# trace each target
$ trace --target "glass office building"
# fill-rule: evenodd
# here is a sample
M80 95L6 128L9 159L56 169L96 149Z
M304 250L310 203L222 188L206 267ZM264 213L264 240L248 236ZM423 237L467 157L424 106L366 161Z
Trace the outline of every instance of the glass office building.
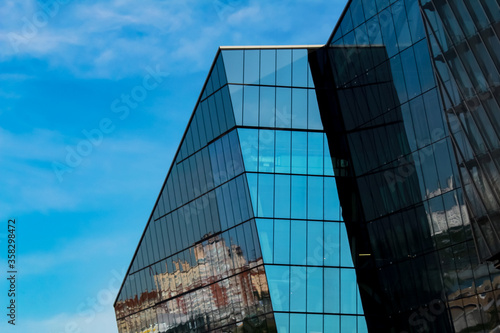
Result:
M119 332L500 332L500 186L499 181L500 113L498 88L500 75L500 6L496 0L353 0L348 3L328 42L323 46L220 48L117 298L115 306Z

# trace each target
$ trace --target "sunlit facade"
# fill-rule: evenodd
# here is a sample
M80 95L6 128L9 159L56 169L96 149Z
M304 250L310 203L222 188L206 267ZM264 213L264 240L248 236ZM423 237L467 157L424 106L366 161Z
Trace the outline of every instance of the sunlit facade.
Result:
M194 111L117 298L115 308L120 333L165 332L493 332L500 331L500 271L497 267L500 250L500 162L498 151L500 144L500 42L500 7L496 0L353 0L348 3L326 46L268 47L223 47L218 51Z

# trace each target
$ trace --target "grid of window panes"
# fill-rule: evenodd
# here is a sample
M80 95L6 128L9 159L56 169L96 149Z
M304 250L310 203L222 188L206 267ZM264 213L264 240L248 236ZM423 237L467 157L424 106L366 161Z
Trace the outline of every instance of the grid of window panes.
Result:
M227 331L239 329L258 331L274 331L275 327L270 298L247 182L244 171L239 140L222 58L218 56L215 62L175 158L117 299L115 307L120 332L207 332L222 328Z
M421 1L427 28L429 32L434 62L444 96L447 119L459 153L457 154L465 192L473 218L474 233L479 252L482 259L500 258L500 221L498 213L500 209L499 159L500 145L500 43L498 35L500 31L500 6L498 1L475 0L471 1L428 1Z
M342 219L330 154L317 105L317 101L308 62L308 50L304 48L289 49L265 49L223 50L222 54L226 68L246 174L274 313L278 332L366 332L366 325L360 300L348 240Z
M436 84L418 0L352 0L332 37L328 54L336 87L336 94L347 140L352 170L357 189L339 188L340 192L354 192L359 196L364 220L356 228L366 230L365 237L370 240L371 256L357 263L358 280L362 291L363 302L369 328L386 331L395 330L444 332L472 330L490 330L498 325L498 310L488 305L499 299L500 295L490 289L499 282L498 271L491 266L478 263L452 145L442 110L440 93ZM416 309L432 309L433 321L426 320ZM466 316L473 316L478 320L466 320Z

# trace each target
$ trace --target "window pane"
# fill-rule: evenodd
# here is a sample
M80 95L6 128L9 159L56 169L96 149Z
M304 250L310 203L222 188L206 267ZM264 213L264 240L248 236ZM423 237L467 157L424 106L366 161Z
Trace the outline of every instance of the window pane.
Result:
M258 131L251 129L238 129L238 131L245 169L247 171L257 171L258 143Z
M291 264L302 265L306 265L306 238L307 232L306 225L306 221L292 220L291 223ZM338 251L337 254L338 257Z
M269 219L256 219L257 230L258 232L259 238L263 259L265 263L273 263L273 245L274 229L273 220Z
M306 332L306 315L302 314L290 314L290 333L302 333Z
M273 217L274 189L274 176L269 174L259 174L258 195L258 217Z
M290 260L290 220L274 220L275 230L275 237L274 246L275 244L274 253L274 263L279 264L289 264Z
M289 309L289 266L282 266L266 265L265 267L273 309L273 310L278 311L288 311Z
M276 88L276 127L281 128L291 128L291 88Z
M307 256L307 265L322 265L324 256L323 251L323 222L318 222L308 221L307 244L308 251Z
M306 176L292 176L291 201L291 218L306 219Z
M260 86L260 116L259 123L261 127L275 127L275 101L276 87L266 87Z
M277 50L277 86L291 86L291 50L283 49L279 49L281 50Z
M276 131L276 145L275 168L275 173L290 173L291 157L291 132L287 131Z
M265 85L275 85L275 78L276 74L275 70L276 66L276 50L261 50L261 57L260 80L260 84Z
M291 179L289 175L276 175L275 178L275 217L282 218L290 218L290 195Z
M307 280L306 271L306 267L291 267L290 286L290 311L305 312L306 310L306 278Z
M319 267L307 267L307 312L323 312L323 268Z
M229 83L243 83L243 50L222 50L222 54L224 62L224 66L226 70L227 79Z
M259 64L260 50L244 50L245 54L244 55L244 84L259 84Z
M307 132L297 132L293 131L292 134L292 173L299 174L307 174Z
M259 86L244 86L243 90L244 92L244 97L243 102L244 100L243 117L243 125L250 126L258 126L259 106Z
M341 279L341 312L349 314L356 314L356 277L354 269L341 269L341 275L340 273Z
M274 133L276 133L272 130L259 130L259 172L274 172Z
M292 89L292 127L295 129L307 129L307 105L308 107L307 98L307 89Z
M292 72L293 86L298 87L307 87L307 67L308 63L307 58L307 49L293 49L292 52L293 59L292 68Z
M323 219L323 177L308 177L308 208L307 213L308 219L316 219L318 220Z
M340 269L336 268L324 268L324 312L333 313L340 313L340 287L341 289L340 280Z

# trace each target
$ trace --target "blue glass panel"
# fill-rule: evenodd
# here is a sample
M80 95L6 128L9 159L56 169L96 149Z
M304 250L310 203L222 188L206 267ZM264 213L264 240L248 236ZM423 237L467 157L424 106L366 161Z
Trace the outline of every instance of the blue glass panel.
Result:
M341 332L340 329L340 316L334 315L325 315L324 318L324 332ZM349 332L351 331L347 331L345 332Z
M307 68L308 64L307 55L307 49L293 49L292 52L293 63L292 64L292 85L296 87L307 87Z
M418 77L418 73L416 65L415 58L413 51L413 48L409 48L401 53L401 60L404 71L406 85L408 97L410 99L416 96L421 93L420 84Z
M260 50L244 50L244 84L259 84L259 66Z
M261 127L275 127L275 109L276 87L265 87L261 86L260 89L260 110L259 123Z
M291 132L287 131L276 131L276 145L275 168L275 173L290 173L291 159Z
M275 220L274 223L275 228L274 255L274 264L289 264L290 260L290 220Z
M292 176L291 202L291 218L306 219L306 180L307 180L306 176Z
M326 135L327 134L323 134L323 140L324 146L323 153L324 169L323 174L326 176L333 176L334 174L332 160L330 154L328 142Z
M324 266L340 266L340 227L341 223L335 222L328 223L324 223Z
M276 324L277 331L280 333L287 333L290 331L289 324L289 314L287 313L274 313L274 316Z
M290 311L305 312L306 310L306 298L307 290L306 279L307 281L306 268L304 267L295 267L291 266L290 269Z
M341 30L342 28L342 32L344 35L346 34L353 29L351 14L350 7L345 13L344 18L343 16L340 26Z
M274 139L275 131L271 130L259 130L259 172L274 172L274 147L275 149Z
M289 266L280 266L266 265L265 267L269 290L274 311L289 311L289 299L290 293L289 289L290 285L289 274Z
M357 316L358 326L358 333L368 333L368 330L365 317L363 316L359 316L358 318Z
M410 32L408 25L408 21L405 8L403 1L397 1L391 6L391 10L393 18L396 31L397 38L400 50L403 50L411 45L412 43Z
M277 52L277 80L276 84L279 86L291 86L291 78L292 70L291 66L292 56L291 50L287 49L278 49Z
M306 315L304 314L290 314L290 333L302 333L306 332Z
M308 134L308 174L317 175L323 175L323 164L324 146L323 141L324 133L318 133L312 132Z
M257 174L253 173L248 173L246 174L247 178L248 186L252 204L254 215L257 215L257 186Z
M276 88L276 128L291 128L291 88Z
M237 85L229 85L229 90L230 96L232 103L233 109L236 125L242 125L242 121L243 99L243 86Z
M424 92L434 87L435 85L434 76L430 58L429 54L429 50L425 39L414 45L415 58L417 65L418 71L418 75L420 79L421 89Z
M324 256L323 251L323 222L316 222L308 221L307 244L307 265L322 265Z
M243 50L223 50L222 53L228 83L243 83Z
M259 122L259 86L244 86L244 97L243 102L244 100L243 115L243 125L250 126L258 126Z
M258 217L273 217L274 199L274 175L268 174L259 174L258 193Z
M276 79L276 50L261 50L260 76L260 84L265 85L275 85Z
M323 315L308 314L307 317L307 333L315 333L324 332L323 329Z
M365 18L368 19L377 13L377 9L376 4L373 0L362 0L361 2L363 3Z
M289 175L275 175L275 217L280 218L290 218L290 195L291 179Z
M335 178L331 177L325 177L324 180L324 219L329 220L340 220L340 204L337 190L336 185Z
M323 312L323 268L319 267L307 267L307 312Z
M341 277L341 283L340 287L341 293L341 312L345 314L356 314L356 307L357 303L356 296L356 277L354 269L341 269L340 275Z
M397 40L395 32L391 10L388 8L378 14L384 44L389 58L398 53L398 49Z
M324 304L324 312L331 313L340 313L340 291L341 287L340 282L340 269L336 268L324 268Z
M367 46L371 43L370 42L367 31L366 24L362 24L362 25L355 29L356 46L357 45L363 45ZM363 58L365 57L360 57L360 61L364 62L368 59Z
M394 85L396 89L400 102L403 103L408 100L408 97L406 88L405 79L401 63L401 59L399 55L397 55L390 59L391 72L393 77Z
M214 191L216 192L218 208L220 221L221 225L221 229L224 230L228 229L228 222L225 205L224 194L221 186Z
M382 37L380 29L379 19L378 16L374 16L374 17L367 21L366 25L367 33L370 45L374 46L378 46L382 45ZM376 65L378 64L373 64Z
M307 98L308 98L306 89L292 89L292 127L295 129L307 129L307 109L308 105Z
M364 11L363 6L363 2L360 0L356 0L352 2L350 6L351 10L351 14L353 23L353 27L356 27L361 24L365 21Z
M341 223L340 226L340 233L341 255L341 259L340 263L342 267L354 267L351 254L350 247L347 234L345 227L345 225Z
M258 131L250 129L238 129L239 140L240 142L243 159L246 171L257 171L258 169L258 135Z
M273 259L274 229L273 220L269 219L256 219L256 222L259 239L261 249L264 263L273 263Z
M307 132L301 132L293 131L292 134L292 173L299 174L307 174Z
M357 316L341 316L341 332L356 332Z
M422 15L421 17L418 1L410 0L404 0L406 9L408 23L413 42L420 40L425 37L425 30L423 26Z
M291 223L291 258L290 260L291 264L302 265L306 264L306 247L307 243L306 240L307 234L306 221L296 220L292 220Z
M311 129L317 129L322 131L323 127L318 106L318 102L316 96L315 90L313 89L308 89L308 128Z

